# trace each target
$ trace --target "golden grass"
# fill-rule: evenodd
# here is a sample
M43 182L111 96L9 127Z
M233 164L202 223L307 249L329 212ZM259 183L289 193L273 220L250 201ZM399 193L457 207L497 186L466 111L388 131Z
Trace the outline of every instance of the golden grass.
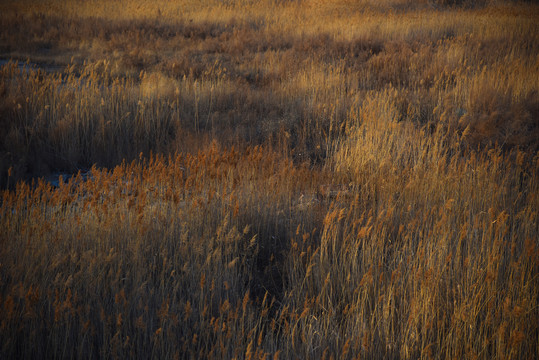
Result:
M532 4L477 1L342 0L298 1L159 1L27 1L0 3L0 57L31 62L24 65L13 61L0 67L0 279L0 358L314 358L373 359L534 358L538 354L539 234L539 114L538 7ZM36 178L56 172L77 174L56 187Z

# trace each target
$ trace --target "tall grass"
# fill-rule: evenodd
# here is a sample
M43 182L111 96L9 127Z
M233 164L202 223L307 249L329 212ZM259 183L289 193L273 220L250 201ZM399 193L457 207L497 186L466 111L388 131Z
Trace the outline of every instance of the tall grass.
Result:
M393 87L399 94L392 99L404 119L425 124L443 122L468 136L463 141L472 146L489 146L497 143L508 148L518 146L537 150L538 79L536 6L501 4L467 10L451 7L440 10L427 6L389 2L380 8L369 2L192 2L91 2L86 2L5 2L0 20L4 29L0 43L4 56L40 64L45 69L53 63L65 70L54 72L21 70L13 65L3 67L1 88L3 128L0 171L0 183L7 184L7 170L12 166L14 179L27 178L53 171L71 171L97 163L106 167L137 156L141 152L198 151L198 144L218 137L220 142L283 145L299 161L322 163L356 115L350 115L373 93L382 94Z
M137 0L76 2L51 0L0 3L0 55L13 60L0 68L0 247L0 358L378 358L382 359L473 358L535 358L539 352L538 301L539 87L537 5L510 2L444 1L147 1ZM38 177L57 172L66 173L56 187Z
M286 358L340 357L403 358L501 357L522 358L537 353L537 281L538 159L518 150L503 154L499 148L483 153L451 151L441 147L446 135L439 129L432 135L393 120L379 127L365 123L334 153L334 177L328 177L261 148L249 148L243 153L214 146L196 155L179 155L175 158L155 157L120 166L111 171L93 169L87 181L76 177L54 189L44 181L33 187L20 182L15 191L4 191L2 202L2 353L7 357L242 357L276 355ZM400 158L393 153L397 147L404 151ZM372 150L385 156L373 157Z

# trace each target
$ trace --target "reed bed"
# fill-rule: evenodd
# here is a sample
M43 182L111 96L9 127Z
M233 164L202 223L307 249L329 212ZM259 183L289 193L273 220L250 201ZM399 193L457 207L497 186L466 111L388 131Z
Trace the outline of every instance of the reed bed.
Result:
M366 357L375 358L532 357L537 351L537 277L539 251L537 247L538 159L518 150L506 154L497 148L484 153L450 151L440 146L445 136L440 130L430 137L397 121L376 129L366 125L335 152L332 176L293 163L290 159L257 146L240 153L214 145L196 155L158 156L105 170L93 169L87 180L75 176L55 189L49 183L18 184L16 190L3 192L1 212L2 269L2 354L7 357L224 357L343 358ZM406 151L402 157L391 156L397 146ZM383 157L369 157L369 149L388 155Z
M539 351L539 213L539 80L537 6L529 3L473 1L187 1L21 1L0 3L0 55L8 60L0 68L0 295L0 358L112 358L371 359L536 358ZM56 187L39 177L59 172L64 174Z

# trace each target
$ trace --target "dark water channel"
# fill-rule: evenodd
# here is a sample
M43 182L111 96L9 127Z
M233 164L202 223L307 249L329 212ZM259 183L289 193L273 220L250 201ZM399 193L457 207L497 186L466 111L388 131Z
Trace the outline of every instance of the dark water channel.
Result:
M53 73L62 71L65 67L61 65L55 65L42 63L38 63L27 61L20 61L16 59L12 59L0 58L0 67L11 64L15 63L21 72L23 71L27 72L33 69L36 70L40 69L44 71L49 73Z

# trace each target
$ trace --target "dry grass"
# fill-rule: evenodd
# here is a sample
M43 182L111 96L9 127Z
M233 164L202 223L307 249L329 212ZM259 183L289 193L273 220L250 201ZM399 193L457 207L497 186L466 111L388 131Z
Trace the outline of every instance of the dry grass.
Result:
M535 358L539 352L539 242L539 117L538 6L530 4L496 1L313 1L166 1L162 0L80 1L6 1L0 4L0 57L31 62L11 62L0 67L0 202L0 358L392 358L397 359L458 358ZM35 178L54 172L72 173L91 168L56 187Z

